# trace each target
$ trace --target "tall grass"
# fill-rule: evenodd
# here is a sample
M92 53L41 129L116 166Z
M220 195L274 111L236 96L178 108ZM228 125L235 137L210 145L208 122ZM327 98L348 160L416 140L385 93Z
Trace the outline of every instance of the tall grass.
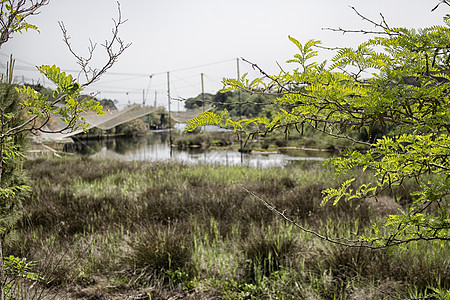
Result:
M35 271L47 277L35 285L69 290L73 298L118 299L133 295L148 299L169 298L175 296L194 299L391 299L410 297L414 293L424 295L434 287L450 289L449 245L413 243L403 248L376 250L345 248L322 241L280 220L259 201L245 191L249 190L271 203L298 222L324 234L339 236L357 235L370 232L372 222L387 213L393 213L402 206L391 199L394 195L385 194L378 203L369 199L343 203L337 206L320 206L321 190L338 184L333 174L319 165L307 164L294 168L253 169L248 167L196 166L174 163L145 163L71 158L50 160L39 159L28 161L25 166L29 173L33 191L30 197L24 201L24 215L6 244L6 253L39 261ZM360 180L370 178L368 174L355 174ZM398 199L402 202L405 191L401 191Z

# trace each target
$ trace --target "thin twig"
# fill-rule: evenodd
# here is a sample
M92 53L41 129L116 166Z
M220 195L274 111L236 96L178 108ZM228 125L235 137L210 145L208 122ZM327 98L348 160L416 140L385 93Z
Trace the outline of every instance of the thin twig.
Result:
M352 240L345 238L341 238L337 239L322 235L316 231L308 229L287 216L284 211L282 212L266 201L248 189L244 188L245 191L257 199L261 202L269 209L282 218L296 227L305 232L313 235L319 238L328 242L342 246L356 248L366 248L375 250L380 249L384 249L388 247L401 245L419 241L450 241L450 237L441 237L437 236L427 237L421 236L404 239L396 239L395 237L401 230L398 232L389 236L388 239L375 239L369 243L363 240ZM379 241L383 242L385 244L378 246L374 246L373 243ZM339 240L344 240L347 242L342 242Z
M368 18L359 12L355 7L351 6L349 7L360 17L365 21L373 25L377 28L381 28L382 30L381 31L369 30L362 30L364 29L357 30L345 29L338 27L340 28L322 28L322 30L326 30L338 32L342 32L343 34L348 33L370 34L377 35L401 35L401 33L396 31L394 31L390 28L382 14L380 14L382 19L380 23L378 23Z
M102 75L113 66L123 52L131 46L131 43L125 43L119 36L119 28L128 20L123 20L119 1L117 2L118 14L117 20L113 19L114 25L112 29L112 36L110 40L106 40L101 46L104 48L108 58L107 62L99 69L91 67L90 64L93 58L97 44L89 40L88 57L83 57L75 52L70 42L70 38L63 22L58 22L63 35L63 40L69 51L76 59L81 68L80 73L84 75L86 82L81 85L81 89L99 80ZM119 49L114 49L116 45Z
M287 221L292 224L296 227L305 232L313 235L323 240L339 245L347 247L367 247L372 248L374 247L363 245L363 240L349 240L350 244L341 242L337 240L321 234L313 230L308 229L305 227L299 224L290 218L283 212L280 211L272 205L257 195L253 192L245 188L243 188L246 192L257 199L264 204L264 206Z

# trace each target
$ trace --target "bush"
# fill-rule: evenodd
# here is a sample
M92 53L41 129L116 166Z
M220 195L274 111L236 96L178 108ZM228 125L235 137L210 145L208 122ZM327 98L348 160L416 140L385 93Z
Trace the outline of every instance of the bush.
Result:
M128 122L117 126L116 129L116 134L120 134L128 136L133 136L145 134L147 132L148 128L147 123L146 125L142 119L135 119L133 120Z

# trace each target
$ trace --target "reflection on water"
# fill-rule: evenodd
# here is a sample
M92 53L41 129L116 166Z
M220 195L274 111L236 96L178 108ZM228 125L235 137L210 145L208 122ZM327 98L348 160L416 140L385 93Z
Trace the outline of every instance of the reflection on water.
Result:
M144 137L130 138L122 138L97 141L78 141L69 147L66 151L78 153L96 158L104 158L128 160L164 161L171 160L199 164L242 165L256 167L285 166L300 161L317 161L324 160L330 154L321 152L294 150L287 150L279 154L243 154L236 151L226 150L180 149L169 147L168 138L168 134L164 132L159 132Z

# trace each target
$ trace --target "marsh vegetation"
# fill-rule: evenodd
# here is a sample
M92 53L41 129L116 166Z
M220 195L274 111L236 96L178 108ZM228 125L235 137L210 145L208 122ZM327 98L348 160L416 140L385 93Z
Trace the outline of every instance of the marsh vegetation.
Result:
M343 247L319 239L282 220L246 190L269 202L297 222L324 235L347 237L372 232L372 222L405 208L411 201L410 193L416 189L414 182L405 182L402 189L387 191L377 199L364 199L320 206L323 189L339 185L334 174L316 162L304 162L297 167L260 169L211 165L193 165L165 162L125 162L84 158L28 160L24 167L29 173L31 192L22 202L24 215L5 242L5 253L37 261L32 271L41 276L34 286L52 295L63 295L75 299L166 299L173 297L192 299L396 299L417 298L431 292L434 287L450 289L449 247L440 243L410 243L402 247L375 250ZM370 181L371 174L356 173L357 182Z

